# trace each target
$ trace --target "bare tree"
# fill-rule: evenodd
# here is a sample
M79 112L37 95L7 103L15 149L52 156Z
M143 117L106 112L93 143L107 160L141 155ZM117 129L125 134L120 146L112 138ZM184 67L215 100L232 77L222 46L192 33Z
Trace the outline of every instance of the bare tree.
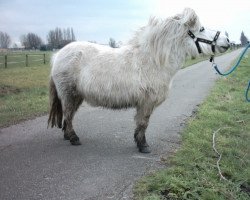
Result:
M117 48L117 44L115 40L112 38L110 38L109 42L109 46L113 48Z
M67 40L67 29L63 29L63 40Z
M247 44L248 43L248 39L245 35L243 31L242 31L240 39L241 43L243 46Z
M69 43L73 41L75 41L75 37L74 33L73 28L62 29L57 27L55 30L50 30L47 36L48 43L50 47L50 48L55 49L59 49L63 47Z
M42 43L42 39L37 35L33 33L28 33L27 36L28 42L31 48L32 49L36 49L40 48L40 47Z
M57 27L55 30L50 30L47 36L48 43L51 48L55 48L56 49L61 48L62 44L62 42L64 39L65 34L64 33L61 29Z
M42 40L37 34L33 33L29 33L26 35L22 35L20 38L20 40L22 44L25 48L26 49L36 49L40 48L40 47L42 44Z
M48 46L52 49L57 47L56 41L55 37L56 39L55 32L54 30L50 30L47 36L48 44Z
M5 48L5 49L9 47L11 43L11 39L9 35L7 33L3 32L0 31L0 48Z
M72 41L76 41L75 35L72 27L71 28L71 39Z
M27 39L26 35L21 35L20 37L20 41L23 47L24 45L25 49L28 45L27 43Z
M71 40L71 35L70 28L67 28L67 35L66 40L69 40L67 41Z

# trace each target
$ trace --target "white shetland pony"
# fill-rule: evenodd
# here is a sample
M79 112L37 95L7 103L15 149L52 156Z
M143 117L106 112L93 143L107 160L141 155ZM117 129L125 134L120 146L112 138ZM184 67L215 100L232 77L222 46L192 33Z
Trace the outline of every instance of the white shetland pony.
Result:
M181 14L162 20L151 18L146 26L139 29L131 40L124 46L120 48L114 48L86 42L73 42L63 48L55 54L52 60L52 65L50 85L50 113L48 123L51 127L56 126L63 129L64 133L64 138L70 140L71 144L75 145L79 145L80 141L73 128L72 121L75 113L82 102L84 101L93 106L98 106L113 109L136 108L137 112L135 117L136 125L134 136L135 141L140 152L145 153L150 152L149 147L146 141L145 132L147 128L150 116L155 108L161 104L166 98L169 89L169 85L172 78L177 71L183 64L187 55L196 56L201 52L207 55L212 55L216 52L223 52L227 50L229 46L229 40L224 36L219 36L219 32L203 29L197 15L192 9L186 8Z

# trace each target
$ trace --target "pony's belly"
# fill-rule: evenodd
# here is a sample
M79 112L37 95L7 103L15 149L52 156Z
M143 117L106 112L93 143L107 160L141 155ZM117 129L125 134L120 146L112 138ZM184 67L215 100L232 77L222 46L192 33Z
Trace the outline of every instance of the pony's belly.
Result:
M123 98L113 98L106 96L91 95L87 94L89 95L84 95L84 100L89 104L92 106L97 107L102 107L112 109L125 109L133 107L135 107L137 103L136 102L135 100L130 99L130 100Z
M137 105L138 99L142 99L141 92L137 83L130 83L132 82L124 83L123 81L115 79L112 83L110 80L103 81L100 77L100 79L95 79L99 81L93 81L89 82L85 80L84 79L79 89L83 97L86 102L93 106L97 106L114 109L120 109L134 107Z

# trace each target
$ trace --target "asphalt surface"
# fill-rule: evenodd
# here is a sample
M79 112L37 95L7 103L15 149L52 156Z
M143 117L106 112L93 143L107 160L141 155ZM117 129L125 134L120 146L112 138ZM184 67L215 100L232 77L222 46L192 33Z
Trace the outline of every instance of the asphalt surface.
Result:
M82 142L82 146L72 146L69 142L64 140L60 129L47 129L47 115L12 126L0 130L0 200L60 200L80 200L132 199L132 189L136 180L151 171L164 167L161 159L170 155L180 146L180 133L184 126L186 121L197 107L204 99L218 77L207 60L179 71L176 75L168 98L161 106L156 109L151 118L146 134L148 142L151 147L152 153L144 154L139 153L133 140L133 135L135 126L133 118L135 114L135 110L112 111L83 105L78 112L74 120L75 130ZM239 54L240 50L216 58L216 62L222 69L229 65Z

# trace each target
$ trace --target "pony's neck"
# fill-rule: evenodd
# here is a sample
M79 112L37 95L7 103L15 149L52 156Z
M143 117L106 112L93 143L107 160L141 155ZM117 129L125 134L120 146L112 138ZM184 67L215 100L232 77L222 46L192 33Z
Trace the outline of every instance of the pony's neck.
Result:
M186 55L185 48L183 48L184 40L187 32L186 27L182 26L175 20L169 18L163 21L154 18L150 20L147 26L141 28L130 41L129 44L133 46L134 49L138 49L139 51L144 53L145 57L150 57L154 62L157 67L166 68L173 68L174 71L181 67L185 60ZM173 69L169 69L167 70L171 70Z

